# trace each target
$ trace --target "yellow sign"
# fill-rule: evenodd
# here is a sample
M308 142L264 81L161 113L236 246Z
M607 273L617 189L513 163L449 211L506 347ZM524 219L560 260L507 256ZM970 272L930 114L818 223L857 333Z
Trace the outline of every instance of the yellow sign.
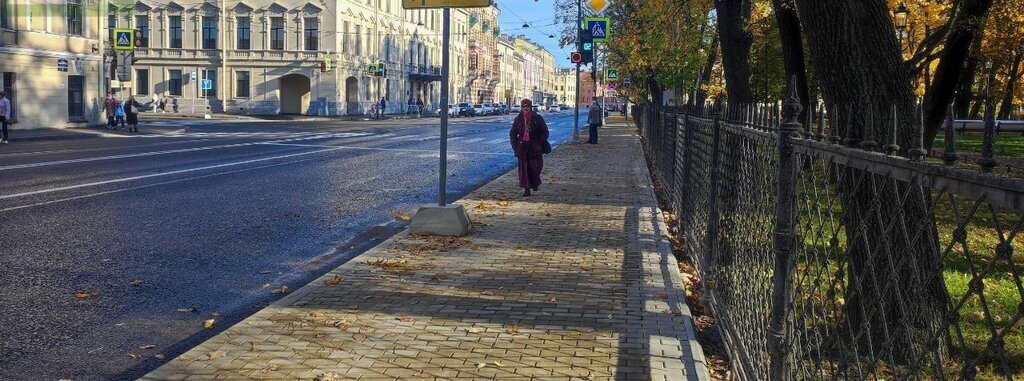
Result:
M114 29L114 33L112 37L113 41L113 45L115 50L134 50L135 47L134 30L130 29Z
M402 2L403 8L408 9L441 8L462 8L487 7L491 5L492 1L490 0L403 0Z
M596 13L601 13L605 10L610 6L610 0L588 0L587 3L590 8Z

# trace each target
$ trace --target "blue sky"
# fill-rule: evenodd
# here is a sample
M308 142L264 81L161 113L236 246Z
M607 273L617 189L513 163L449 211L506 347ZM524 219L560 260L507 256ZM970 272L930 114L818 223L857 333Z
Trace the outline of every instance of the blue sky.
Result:
M543 46L554 55L556 66L569 68L570 64L567 58L572 50L572 46L562 49L558 47L557 38L549 38L548 36L553 34L557 37L562 26L555 25L554 6L554 0L497 0L500 16L499 23L503 32L512 35L524 34L531 40ZM523 29L524 22L528 23L532 27Z

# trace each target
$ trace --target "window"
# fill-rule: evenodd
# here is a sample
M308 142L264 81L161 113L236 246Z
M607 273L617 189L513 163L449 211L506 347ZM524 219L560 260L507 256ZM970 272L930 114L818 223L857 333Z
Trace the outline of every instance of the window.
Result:
M238 17L237 20L237 40L236 49L245 50L249 50L251 47L251 40L250 17Z
M236 71L236 97L243 98L248 98L250 95L250 76L248 71Z
M74 35L83 36L83 31L82 23L83 15L82 6L79 0L67 0L66 7L66 33L70 35Z
M0 28L10 28L9 15L9 11L10 13L9 7L8 0L0 0Z
M204 16L202 19L202 49L217 49L217 18L212 16Z
M169 48L182 48L182 16L169 16Z
M137 15L135 18L135 29L141 31L141 36L145 41L149 41L149 20L148 15Z
M177 96L182 96L182 70L169 70L168 91L170 95Z
M136 89L135 93L143 95L149 94L150 90L149 81L149 69L135 69Z
M207 79L211 81L211 89L202 91L204 96L210 97L212 96L216 96L217 92L217 84L218 86L216 75L216 70L202 70L202 79Z
M317 18L313 17L305 17L304 22L305 50L309 50L313 51L318 50L319 32L319 22Z
M361 26L356 24L355 29L355 55L359 56L360 54L361 56Z
M274 50L284 50L284 40L285 36L284 25L284 17L271 17L271 46L270 48Z
M350 40L349 31L349 22L344 20L343 24L342 47L342 53L349 53L349 38Z
M113 11L108 14L108 25L107 27L108 31L107 35L113 38L114 34L114 30L118 25L118 18L117 13Z
M85 77L72 75L67 77L68 79L68 114L69 120L74 122L85 121Z

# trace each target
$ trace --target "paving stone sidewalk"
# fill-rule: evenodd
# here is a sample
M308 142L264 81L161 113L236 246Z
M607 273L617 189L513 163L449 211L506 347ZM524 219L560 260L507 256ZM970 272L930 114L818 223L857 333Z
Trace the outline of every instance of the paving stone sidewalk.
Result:
M542 188L531 197L520 197L514 170L461 199L474 220L475 230L465 238L417 237L399 234L187 352L142 378L146 380L234 380L238 379L309 380L477 380L494 379L579 380L708 380L703 353L697 342L676 262L672 255L636 133L619 118L614 118L601 130L601 145L563 145L546 157Z

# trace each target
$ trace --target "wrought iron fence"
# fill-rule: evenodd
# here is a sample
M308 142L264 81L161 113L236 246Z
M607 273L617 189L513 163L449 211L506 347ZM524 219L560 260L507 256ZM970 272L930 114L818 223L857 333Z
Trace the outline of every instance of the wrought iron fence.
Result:
M799 123L800 104L789 100L784 106L728 106L672 109L637 107L632 111L663 198L678 215L680 234L701 275L707 301L728 348L735 374L746 380L982 379L1024 380L1024 243L1017 236L1024 228L1024 181L951 166L956 160L954 145L946 145L947 166L923 160L922 147L912 147L913 159L896 156L897 147L863 143L840 138L825 112L811 112L803 124ZM991 137L980 168L991 168ZM954 138L951 125L946 130L947 142Z

